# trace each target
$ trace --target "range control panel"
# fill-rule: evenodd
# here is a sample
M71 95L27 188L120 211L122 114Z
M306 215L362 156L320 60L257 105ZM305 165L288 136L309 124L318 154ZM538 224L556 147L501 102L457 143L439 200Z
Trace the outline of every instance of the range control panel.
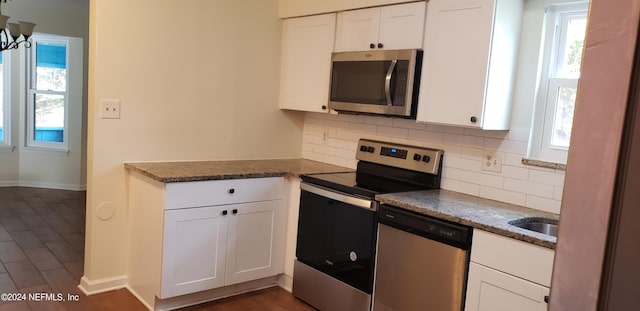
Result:
M356 159L369 162L422 172L433 174L438 174L438 172L444 151L430 148L390 143L364 139L360 139L358 146L358 150L356 154Z

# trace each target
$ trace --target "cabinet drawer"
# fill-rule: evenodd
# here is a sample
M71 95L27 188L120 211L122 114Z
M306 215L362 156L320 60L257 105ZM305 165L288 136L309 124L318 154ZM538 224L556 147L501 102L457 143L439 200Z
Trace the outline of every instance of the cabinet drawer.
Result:
M548 287L550 286L554 256L555 252L553 250L494 234L479 230L474 230L471 255L471 261L536 283Z
M269 178L235 179L189 182L184 182L170 183L166 185L166 210L203 206L209 206L271 200L282 199L283 195L283 185L284 179L281 177L273 177Z

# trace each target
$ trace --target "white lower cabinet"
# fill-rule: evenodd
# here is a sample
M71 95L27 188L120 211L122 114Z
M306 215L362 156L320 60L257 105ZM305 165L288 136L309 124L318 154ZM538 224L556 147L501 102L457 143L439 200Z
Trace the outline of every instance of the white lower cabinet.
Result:
M226 296L276 283L278 275L284 273L284 264L287 212L284 188L284 178L278 177L171 183L163 184L133 172L130 179L129 202L130 210L129 225L128 287L149 309L171 309Z
M228 206L215 206L165 211L165 225L164 229L161 298L171 297L219 287L225 285L225 269L228 221L221 213Z
M229 285L283 273L284 265L285 216L281 211L282 200L274 201L247 203L237 207L237 215L232 216L229 223L227 253L227 260L225 278L225 284Z
M544 297L549 295L549 288L525 280L472 262L470 263L466 302L465 310L484 311L542 311L547 310L547 304Z
M284 242L283 244L284 232L279 210L280 200L227 205L170 210L165 213L165 227L164 231L161 298L171 297L243 282L279 274L283 271Z
M474 229L465 305L465 311L540 311L547 310L547 303L553 263L554 251L546 248L479 230Z

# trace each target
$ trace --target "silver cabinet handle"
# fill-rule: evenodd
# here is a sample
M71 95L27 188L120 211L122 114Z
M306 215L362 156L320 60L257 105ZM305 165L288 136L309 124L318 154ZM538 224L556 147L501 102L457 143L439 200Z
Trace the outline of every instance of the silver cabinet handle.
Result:
M385 79L385 92L387 103L388 106L392 106L393 104L391 97L391 91L390 89L391 85L391 81L393 74L393 72L397 64L397 60L392 60Z

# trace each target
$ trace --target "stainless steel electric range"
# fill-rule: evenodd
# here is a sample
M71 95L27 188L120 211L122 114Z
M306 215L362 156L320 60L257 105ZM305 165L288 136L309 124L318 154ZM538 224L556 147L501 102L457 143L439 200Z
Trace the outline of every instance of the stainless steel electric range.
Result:
M379 204L374 198L376 194L440 188L443 151L434 149L361 139L356 154L358 162L356 171L351 173L333 173L302 176L299 218L296 255L297 259L294 268L293 295L321 310L370 310L372 301L377 229L376 213Z

